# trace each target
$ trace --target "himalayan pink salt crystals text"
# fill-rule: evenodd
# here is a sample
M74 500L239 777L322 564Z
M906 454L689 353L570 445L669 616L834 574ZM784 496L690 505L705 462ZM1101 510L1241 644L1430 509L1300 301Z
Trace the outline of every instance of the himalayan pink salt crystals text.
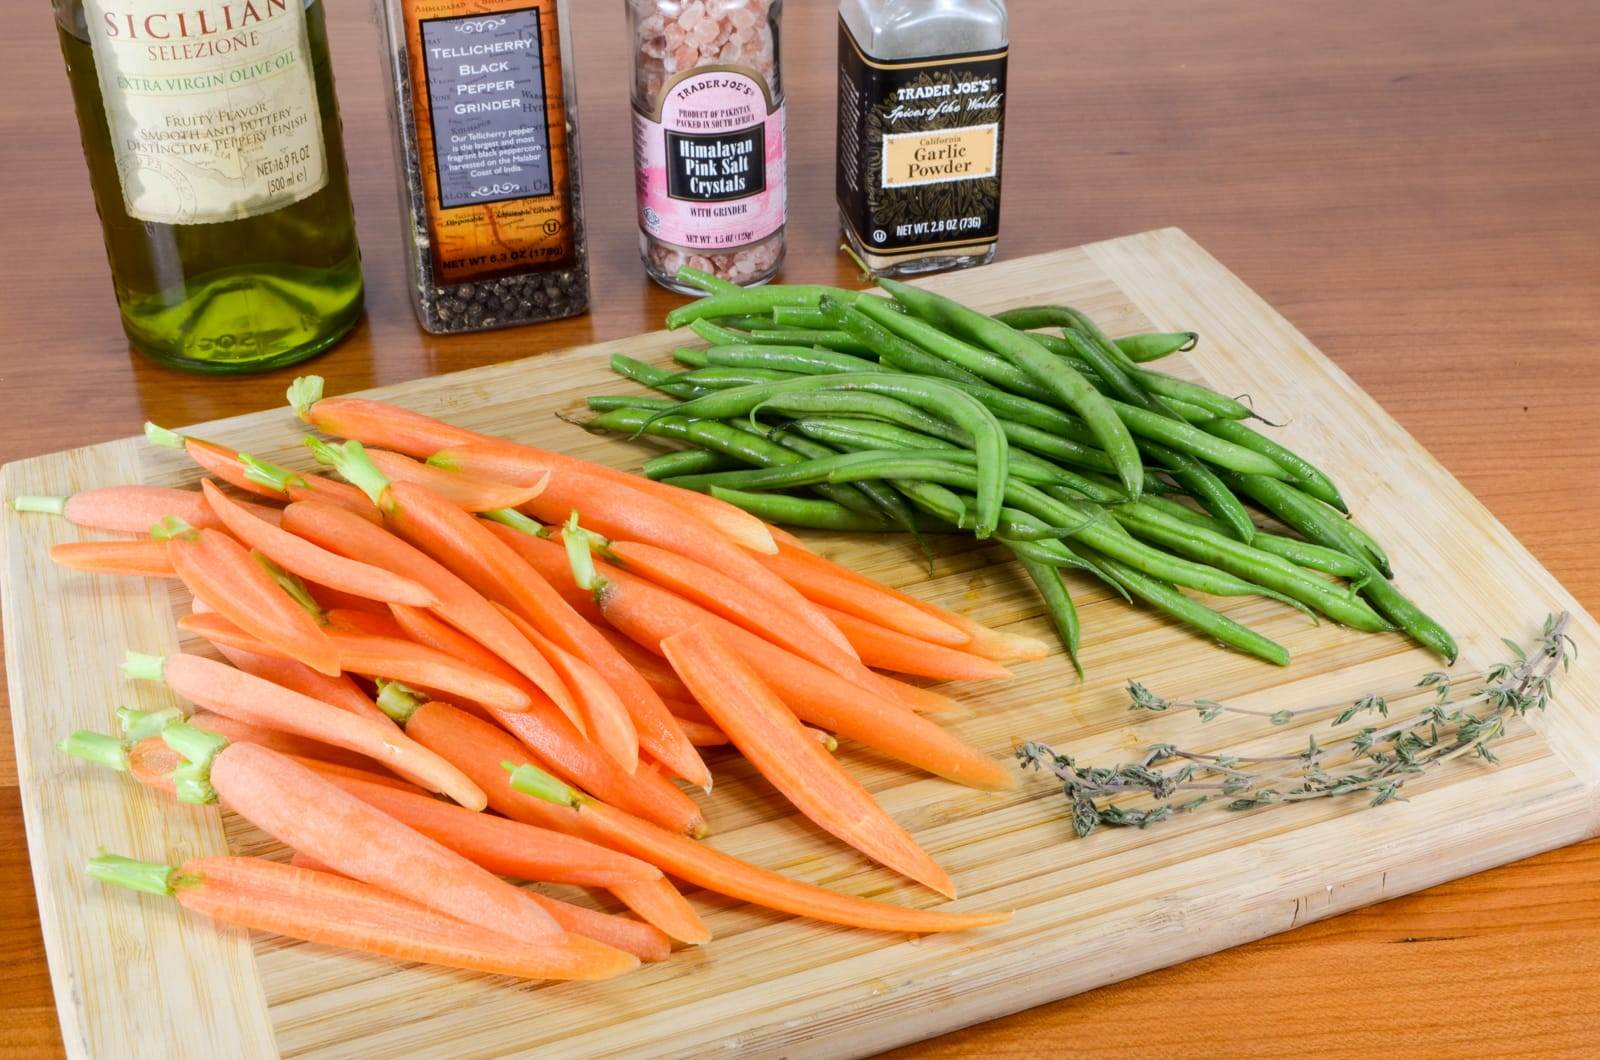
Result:
M783 259L786 199L785 115L776 41L782 0L626 0L634 47L633 93L636 171L642 256L648 275L669 288L692 292L676 280L676 271L685 264L741 285L763 282L775 274Z

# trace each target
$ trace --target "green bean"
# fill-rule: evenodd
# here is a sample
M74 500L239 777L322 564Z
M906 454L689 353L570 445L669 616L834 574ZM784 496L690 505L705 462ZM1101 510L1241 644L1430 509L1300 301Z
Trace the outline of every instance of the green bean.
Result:
M1172 586L1155 579L1112 557L1102 555L1098 557L1111 576L1117 579L1127 591L1181 622L1200 630L1221 643L1280 666L1287 666L1290 654L1281 645L1184 595Z
M714 345L703 352L708 366L766 369L804 374L834 374L842 372L875 372L883 370L874 362L851 354L827 349L810 349L793 346L745 344L741 345Z
M1245 544L1216 531L1167 516L1154 509L1137 505L1113 507L1113 516L1137 536L1185 556L1264 585L1316 609L1343 624L1369 633L1389 630L1389 623L1348 590L1306 571L1287 560Z
M673 309L665 318L668 329L676 329L699 319L768 314L777 306L794 306L815 307L825 294L846 302L854 302L862 294L840 288L820 285L774 285L754 288L741 288L736 291L719 291Z
M1144 439L1141 443L1141 450L1161 462L1177 482L1185 487L1218 522L1234 537L1247 544L1254 540L1255 528L1247 510L1225 483L1199 461L1188 455Z
M697 336L713 346L734 346L750 342L750 334L720 325L706 319L693 321L690 328Z
M821 302L820 311L830 326L843 330L869 349L886 366L920 375L926 375L953 381L980 384L984 380L958 365L929 353L914 343L902 338L856 308L825 297ZM861 299L858 304L892 305L883 299ZM902 319L904 314L889 314Z
M676 363L696 368L707 367L709 363L704 349L689 347L676 347L673 352L673 359Z
M650 397L645 395L594 395L586 399L586 405L590 410L603 413L618 410L640 410L652 412L676 409L681 403L675 399Z
M855 532L902 532L901 528L877 516L860 514L832 501L779 494L758 493L734 490L714 486L709 488L710 494L769 522L816 529Z
M659 455L646 460L641 469L646 477L657 480L665 478L734 468L740 465L724 455L708 450L696 448L680 450Z
M1004 538L1004 543L1016 550L1018 545L1030 560L1056 567L1074 569L1094 576L1130 606L1134 602L1125 589L1083 549L1075 551L1057 535L1044 536L1052 529L1035 517L1017 509L1007 507L1002 509L1001 527L996 535Z
M752 368L737 368L709 365L681 374L680 380L703 388L710 392L704 396L756 385L763 385L817 377L772 369Z
M744 315L730 317L716 318L711 321L724 328L737 331L750 332L757 329L766 329L774 327L775 323L770 315Z
M1353 580L1361 579L1368 571L1367 565L1343 552L1312 543L1267 532L1257 528L1251 542L1256 547L1307 568ZM1220 531L1224 528L1214 519L1168 498L1146 495L1139 503L1184 520Z
M675 373L620 354L614 354L610 360L611 369L620 375L675 397L687 399L698 395L703 391L692 384L680 382Z
M979 465L977 532L980 539L993 533L1007 475L1008 444L996 418L975 399L948 383L897 373L876 372L806 377L727 390L693 399L677 411L681 416L719 418L755 414L763 404L783 404L783 399L797 393L823 397L855 390L892 398L957 425L971 436Z
M1394 575L1381 548L1375 552L1370 547L1374 542L1331 508L1288 483L1251 475L1235 475L1226 473L1221 476L1234 490L1251 498L1277 518L1313 542L1345 553L1366 564L1374 565L1386 578Z
M1068 344L1074 348L1078 358L1102 384L1102 392L1153 413L1179 418L1161 398L1150 393L1134 376L1135 368L1120 355L1114 356L1107 352L1107 348L1090 337L1075 331L1068 331L1063 334Z
M879 298L861 298L853 307L864 317L928 355L1006 390L1044 402L1056 400L1050 389L1037 382L1018 366L1000 356L945 333L931 323L898 311L898 304Z
M1349 510L1331 478L1293 451L1243 424L1225 418L1201 423L1200 428L1220 438L1263 454L1291 473L1302 491L1346 514Z
M1163 398L1172 409L1191 422L1199 422L1208 418L1245 419L1254 416L1253 410L1238 400L1201 385L1162 372L1136 367L1127 374L1149 392ZM1093 384L1105 390L1107 385L1078 354L1077 347L1066 338L1042 333L1031 333L1040 344L1067 360Z
M1424 612L1377 571L1373 569L1370 577L1364 581L1361 591L1378 611L1387 617L1416 641L1443 658L1453 665L1458 657L1458 648L1452 635L1439 623Z
M873 481L863 481L854 484L854 488L863 494L872 503L889 516L890 520L914 534L918 533L913 511L891 485ZM788 432L774 432L768 437L813 462L831 458L838 458L842 455L820 442Z
M830 329L805 329L770 328L751 331L750 341L760 344L818 347L852 354L866 355L871 353L870 349L846 332Z
M1200 337L1195 331L1174 333L1145 333L1122 337L1114 340L1119 349L1136 363L1145 363L1180 352L1186 352L1195 348Z
M772 311L773 324L778 327L824 329L831 327L820 309L806 306L775 306Z
M736 293L745 289L738 285L709 273L687 266L681 266L676 274L676 280L709 293Z
M935 293L884 278L879 285L918 315L961 333L1011 360L1078 414L1092 431L1101 448L1111 456L1130 497L1136 498L1143 489L1143 464L1128 428L1104 396L1075 371L1023 333Z
M1037 588L1060 638L1079 677L1083 677L1083 670L1077 656L1080 633L1079 620L1069 592L1058 567L1041 563L1026 557L1025 549L1012 545L1020 563Z

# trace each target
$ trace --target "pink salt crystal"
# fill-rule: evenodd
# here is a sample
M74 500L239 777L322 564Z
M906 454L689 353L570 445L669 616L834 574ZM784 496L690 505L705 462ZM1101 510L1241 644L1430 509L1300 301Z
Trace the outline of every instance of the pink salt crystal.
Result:
M688 267L705 272L710 272L715 267L711 259L707 257L699 255L693 255L688 258L687 263Z
M751 30L761 21L760 17L753 13L747 8L732 8L727 13L727 20L735 30L741 32Z
M678 71L690 69L698 65L699 55L699 49L692 44L686 43L675 49L669 58L668 65L669 71Z
M704 3L700 0L692 0L692 2L686 5L677 20L678 25L682 27L686 32L692 29L699 23L709 17Z

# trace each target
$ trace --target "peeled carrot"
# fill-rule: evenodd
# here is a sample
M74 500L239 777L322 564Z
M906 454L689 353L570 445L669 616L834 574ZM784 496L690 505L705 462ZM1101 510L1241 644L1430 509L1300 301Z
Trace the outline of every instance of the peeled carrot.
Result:
M457 427L406 409L366 399L345 397L321 398L322 379L310 376L297 379L290 389L290 399L302 419L325 433L424 459L444 449L465 444L488 443L509 447L531 459L542 460L551 471L560 468L625 484L698 516L739 544L756 552L769 553L776 549L766 524L745 512L718 499L542 449L519 445Z
M607 625L597 625L596 629L656 691L673 715L682 718L672 707L671 699L683 700L692 698L686 687L665 661ZM593 607L592 597L585 593L581 597ZM600 622L604 621L596 606L595 615Z
M298 662L221 643L213 642L218 651L235 667L247 673L377 722L394 724L347 674L333 678L316 672Z
M465 922L350 878L254 858L222 857L192 859L174 867L102 855L89 863L89 874L96 879L174 897L186 908L220 921L311 942L361 951L399 960L532 979L602 979L625 972L638 964L631 956L567 937L516 939Z
M312 597L324 610L364 611L374 614L387 614L389 605L364 597L358 596L317 583L310 579L301 579Z
M847 613L826 609L829 616L857 649L864 663L870 666L938 680L1010 680L1012 673L996 662L955 649L918 640L899 632Z
M591 739L628 773L634 772L638 764L638 734L621 699L611 685L588 663L549 640L516 612L501 604L496 605L518 629L552 664L577 699L584 713ZM574 616L573 621L587 628L587 624Z
M415 546L338 508L323 504L298 502L285 509L285 528L333 551L400 573L419 581L440 600L434 609L454 626L465 631L544 691L581 729L583 722L571 695L552 667L482 595Z
M521 687L534 701L529 711L516 713L490 710L491 717L523 744L544 767L593 795L671 830L698 835L704 833L705 823L693 799L655 772L642 769L629 775L574 728L568 719L541 693L490 651L425 610L395 607L394 616L412 639L512 682L522 681Z
M315 474L296 472L254 459L221 444L178 434L147 422L145 429L146 437L155 444L171 448L182 447L197 465L239 489L278 501L317 500L345 507L370 519L375 519L363 495L353 487Z
M650 864L567 834L455 806L424 796L410 794L364 779L335 775L330 777L338 786L417 831L462 854L494 874L524 880L601 887L658 880L662 873Z
M838 585L840 581L853 582L866 597L859 607L844 606L846 601L831 605L877 624L884 625L920 639L946 643L918 633L897 620L915 624L918 620L903 609L909 607L938 622L957 630L967 638L964 643L949 645L993 661L1032 660L1048 657L1052 646L1039 639L991 629L961 614L943 609L884 585L811 552L800 539L780 528L772 527L771 531L779 544L780 562L788 561L797 587L810 596L813 588L819 595L837 591L851 600L860 595ZM812 597L827 604L820 595Z
M21 496L12 499L11 506L18 511L60 515L79 527L143 535L148 533L152 525L168 517L175 517L196 527L219 528L219 523L205 504L203 497L195 491L143 485L124 485L85 490L68 497Z
M392 481L404 481L428 487L467 512L482 512L508 508L517 508L538 496L546 486L542 478L524 486L516 486L449 472L398 453L369 448L366 453L376 466Z
M704 712L698 705L671 700L668 705L674 712L685 732L699 746L725 746L731 743L730 739ZM831 752L837 749L837 741L829 734L815 727L801 725L808 737ZM701 717L690 716L697 711Z
M333 764L370 771L383 768L370 758L330 744L206 710L198 710L185 719L192 726L224 737L231 742L245 742L256 743L300 759L317 759Z
M794 806L820 827L874 860L952 899L956 895L955 885L948 875L842 766L807 734L801 723L740 655L726 645L708 622L674 634L661 642L662 651L711 717L743 754Z
M696 721L680 718L679 723L686 735L696 747L708 747L725 746L731 743L728 735L714 725Z
M222 531L200 529L183 531L168 539L168 553L175 570L195 597L261 642L319 672L336 676L340 671L337 649L313 618L277 584L254 558Z
M559 782L546 776L529 779L534 767L523 766L508 774L510 792L525 797L515 810L501 810L511 816L532 812L527 804L557 797L571 827L598 841L658 865L664 872L716 892L769 908L827 922L884 931L924 933L974 929L1006 921L1009 913L950 913L906 908L837 893L765 870L683 837L673 835L573 791L551 791ZM512 806L512 795L490 786L494 798ZM540 797L529 793L530 789L544 791Z
M437 602L433 594L412 579L329 551L256 517L206 480L202 486L207 503L230 534L292 573L342 591L384 602L427 607Z
M470 775L482 776L496 794L492 807L512 819L596 841L560 808L529 799L510 788L500 762L526 760L516 740L491 724L442 703L429 703L415 713L407 727L423 745L433 748ZM666 879L657 882L626 885L611 889L621 900L676 939L693 943L707 940L711 936L697 916Z
M470 809L482 809L486 802L483 792L455 767L419 745L392 726L379 723L199 656L180 654L165 658L131 655L124 669L134 678L164 680L175 693L215 713L342 747L366 756L431 789L445 794Z
M404 639L329 627L325 634L336 648L338 665L349 672L441 690L509 711L528 710L530 699L520 688L449 656ZM272 654L276 649L255 639L217 613L194 613L179 619L178 628L200 635L215 644L229 646L260 654Z
M964 646L971 637L943 619L929 614L911 603L910 598L854 574L779 538L777 555L758 558L761 564L815 603L873 621L923 641L955 647Z
M545 492L522 507L529 513L548 522L561 522L577 510L585 526L610 538L645 542L696 559L745 583L747 592L765 595L793 612L797 620L811 627L816 634L834 641L844 652L852 652L848 644L804 596L765 569L747 550L738 546L713 525L667 501L640 490L634 483L594 474L591 465L560 465L515 446L479 443L447 450L430 457L430 463L480 477L522 482L548 475Z
M53 562L62 567L91 573L166 578L176 577L165 542L156 540L98 541L57 543L49 548L49 555Z
M393 617L391 612L386 607L380 611L361 609L334 608L325 611L325 621L331 629L395 638L405 638L406 634Z

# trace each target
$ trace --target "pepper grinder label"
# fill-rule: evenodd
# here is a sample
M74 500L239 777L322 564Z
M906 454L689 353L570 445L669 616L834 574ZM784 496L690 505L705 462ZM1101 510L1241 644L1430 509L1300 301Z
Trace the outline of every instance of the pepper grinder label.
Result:
M690 250L719 254L762 241L783 227L785 220L785 108L774 103L763 79L737 67L700 67L665 87L658 97L658 114L634 113L634 138L640 227L648 236Z
M930 250L985 246L998 236L1007 50L884 61L866 55L841 19L839 26L840 63L837 194L842 217L862 246L883 257L910 257Z

